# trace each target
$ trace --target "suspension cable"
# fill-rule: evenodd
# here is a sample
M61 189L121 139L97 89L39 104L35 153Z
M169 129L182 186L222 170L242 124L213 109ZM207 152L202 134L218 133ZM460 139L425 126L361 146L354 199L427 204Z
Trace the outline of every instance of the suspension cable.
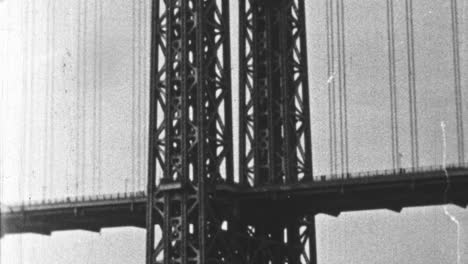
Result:
M136 185L134 188L134 192L140 187L141 169L141 141L142 137L141 132L142 132L141 127L141 100L142 80L143 82L142 73L143 63L142 56L142 24L141 19L142 21L142 0L138 0L138 21L137 25L138 33L137 44L138 58L137 93L137 128L136 126L137 132L137 153L136 151L137 156Z
M98 193L101 193L102 187L102 128L102 104L103 106L102 97L103 85L102 78L103 70L102 72L103 65L102 61L103 54L102 56L103 48L103 12L102 1L97 1L98 5L99 13L98 21L99 25L99 49L98 82L98 88L99 86L97 97L98 95L98 149L97 153L98 157Z
M27 107L28 85L27 76L28 78L28 45L29 29L30 29L28 24L29 20L29 1L25 0L23 8L23 62L23 74L22 94L23 98L22 103L22 119L23 123L22 127L21 144L21 172L20 177L18 181L18 188L19 200L23 203L25 198L24 193L24 187L26 183L27 171L26 165L27 163L26 156L27 126ZM23 240L21 235L19 238L19 248L21 249L23 246ZM22 263L23 259L22 250L20 250L19 258L19 262Z
M333 143L333 139L332 132L333 127L332 122L332 110L333 112L332 103L332 90L331 92L332 87L333 75L331 67L330 35L330 14L329 16L330 9L329 0L325 0L326 12L325 11L326 16L326 20L327 42L327 80L328 100L329 114L328 112L329 126L329 157L330 175L334 174L334 166Z
M413 11L412 0L406 0L405 4L406 14L406 23L407 45L408 69L409 98L410 127L411 149L411 155L412 167L415 168L419 167L418 132L417 111L416 90L416 86L414 48L414 34L413 15Z
M334 23L333 18L334 14L333 9L333 5L331 1L326 0L327 12L326 11L327 29L327 42L328 64L328 76L329 103L329 114L330 136L330 170L332 175L337 174L337 148L336 113L336 99L335 76L335 63L334 30Z
M451 0L451 19L452 41L453 61L455 93L456 116L457 130L458 161L460 164L464 163L464 131L463 116L462 95L461 84L460 61L459 42L458 19L457 0Z
M93 100L93 115L92 119L93 125L92 124L93 129L92 138L92 153L91 151L92 159L92 194L95 195L96 193L96 167L97 161L96 163L97 155L97 123L97 87L98 55L98 26L97 22L98 18L98 1L94 1L94 7L93 14L94 12L93 23L93 47L94 51L93 58Z
M395 43L394 20L394 5L393 0L387 0L387 26L388 48L389 75L390 104L391 116L392 158L393 169L399 169L399 151L398 120L397 101L396 74L395 51Z
M83 38L82 36L83 41L82 50L83 48L82 57L83 57L82 61L83 65L82 78L83 78L82 85L82 120L82 151L81 153L82 157L81 176L82 180L81 181L82 195L84 195L86 191L86 161L87 143L86 139L87 139L86 127L87 105L87 82L88 78L87 73L87 57L88 53L87 46L87 36L88 26L87 22L88 16L87 11L88 13L88 0L84 0L83 21Z
M341 20L340 5L340 1L336 0L337 34L337 60L338 64L337 68L338 74L338 96L339 128L340 150L340 158L341 176L343 176L344 155L344 151L343 142L344 144L343 135L343 109L342 104L343 106L342 89L342 67L341 36Z
M345 62L344 53L344 35L343 28L344 24L343 19L343 4L340 0L336 0L337 20L337 38L338 72L338 82L339 118L340 144L340 158L341 176L343 177L346 171L346 156L345 123L345 91L345 87L344 60Z
M30 32L29 21L29 11L30 7L29 0L24 0L23 21L23 74L23 89L22 87L23 95L22 93L23 98L22 117L23 121L21 143L21 168L22 172L18 184L18 192L22 201L25 197L24 196L24 188L26 181L28 170L27 164L30 160L27 160L26 150L27 142L27 134L28 114L28 97L29 93L28 80L28 63L30 59L28 56L28 49L29 45L28 44Z
M336 87L335 78L333 79L332 88L332 95L333 117L333 144L334 160L335 162L334 167L334 171L336 175L338 172L338 152L337 127L336 122L337 122L336 99ZM336 77L335 66L335 39L334 34L335 36L334 27L334 22L333 18L334 14L333 9L333 4L331 1L330 5L331 19L331 51L332 71L333 73Z
M143 67L142 71L143 77L143 98L142 105L143 103L142 114L143 118L142 127L142 150L143 160L145 160L145 156L146 152L144 147L147 140L147 109L146 98L149 98L149 91L147 71L148 59L146 58L150 57L144 55L149 54L147 49L148 47L148 27L147 23L148 19L148 9L149 9L147 0L142 0L144 1L143 12L143 47L142 45L143 53ZM140 187L141 191L145 189L145 176L144 178L145 172L142 175L142 180L140 184L144 184ZM145 163L144 161L142 164L144 170Z
M136 138L136 133L135 129L136 125L136 121L135 114L136 110L135 97L136 75L136 43L136 0L132 0L132 75L131 92L132 108L131 125L132 129L131 136L131 156L132 162L131 177L131 181L132 191L135 184L136 159L135 161L136 142L135 144ZM125 192L128 192L127 187L128 177L126 174L125 179Z
M43 152L42 156L43 160L42 195L42 199L45 201L46 197L48 178L48 170L49 162L48 157L49 152L48 148L49 144L49 114L48 109L49 111L50 83L51 70L50 59L51 50L50 43L50 39L51 31L50 27L51 23L51 17L50 0L49 0L46 12L46 61L45 65L46 75L46 81L44 97L44 118L45 120L43 130L44 128Z
M410 3L411 17L410 22L411 20L411 51L412 69L413 75L412 73L413 93L413 102L414 128L415 162L415 167L419 167L419 143L418 122L417 99L416 75L415 58L414 30L413 17L413 1L411 0Z
M77 19L77 54L76 58L77 66L77 73L76 84L77 88L76 93L77 98L76 109L76 132L77 136L76 141L76 154L75 187L75 193L77 197L79 193L79 184L80 162L80 148L81 150L80 142L81 144L80 135L80 114L81 92L81 56L82 58L81 51L81 10L81 1L77 1L78 6Z
M348 145L348 125L347 102L347 94L346 83L347 85L346 78L346 55L345 32L345 15L344 0L338 0L340 4L340 11L339 9L341 20L341 27L340 31L341 35L341 42L340 49L342 54L341 57L342 64L341 69L342 86L343 106L343 117L344 135L342 136L344 140L344 172L346 175L349 171Z
M2 157L5 157L4 150L5 149L4 144L5 144L4 139L4 133L5 129L2 127L4 127L6 122L4 122L5 118L6 107L6 103L8 100L8 96L6 90L7 89L0 89L0 159L0 198L2 202L4 198L4 185L5 169L4 158ZM3 54L7 52L8 46L6 45L0 49L0 54L4 55ZM0 252L1 254L1 250L0 248ZM5 84L6 84L4 79Z
M54 177L53 179L54 174L55 152L54 154L55 142L55 88L55 52L56 44L55 46L56 34L56 22L55 18L56 8L56 0L51 0L52 4L51 11L51 44L50 42L51 50L51 65L50 88L50 107L49 111L50 117L50 130L49 161L49 174L50 174L48 187L49 189L50 197L54 197Z
M31 199L33 194L32 192L33 186L33 179L35 172L32 165L33 160L34 146L33 138L34 134L34 117L33 119L34 110L33 103L34 103L33 99L35 95L34 91L34 87L35 71L34 66L35 68L35 60L36 34L34 25L36 25L36 17L35 12L36 6L35 1L32 1L31 12L31 34L30 57L30 85L29 108L29 143L28 141L29 147L29 169L28 171L29 175L28 179L29 199Z
M395 80L394 75L394 58L395 60L394 51L394 42L393 44L394 39L393 30L393 10L392 8L393 4L393 0L386 0L387 24L388 57L389 69L389 85L390 95L391 129L392 156L392 166L394 170L396 167L395 141L394 113L394 98L393 100L394 92L394 85Z

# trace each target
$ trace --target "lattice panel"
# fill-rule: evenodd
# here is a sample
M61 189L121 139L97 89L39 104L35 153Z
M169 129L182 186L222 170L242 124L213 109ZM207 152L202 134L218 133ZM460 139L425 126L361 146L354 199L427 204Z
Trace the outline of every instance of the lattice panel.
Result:
M304 4L302 0L275 1L245 0L240 2L240 114L241 118L240 129L240 159L241 185L258 186L269 184L277 184L293 182L306 178L312 178L311 138L307 70L307 60L305 34Z
M153 143L150 176L152 182L148 190L151 195L148 223L148 263L156 263L162 259L165 263L207 263L207 259L223 260L228 251L224 249L222 223L219 211L212 208L214 204L209 192L213 184L223 182L232 182L232 163L230 67L229 43L229 16L227 0L169 0L153 2L153 27L155 31L153 35L153 71L156 67L158 72L152 72L152 123ZM162 220L161 228L164 235L159 244L154 247L154 227L157 219ZM163 172L161 176L157 175L158 170Z

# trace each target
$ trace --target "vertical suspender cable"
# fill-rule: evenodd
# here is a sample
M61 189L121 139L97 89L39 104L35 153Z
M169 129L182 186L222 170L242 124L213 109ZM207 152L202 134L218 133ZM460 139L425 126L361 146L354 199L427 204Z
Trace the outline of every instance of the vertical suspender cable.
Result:
M6 157L4 149L5 140L5 136L6 119L6 111L8 98L7 90L3 88L8 86L8 80L2 78L0 86L0 202L4 201L5 179L5 163ZM9 43L5 40L0 48L0 57L5 56L8 50ZM0 245L0 258L1 260L2 249ZM0 225L3 225L2 220L0 220ZM20 239L20 243L22 242Z
M5 130L4 127L7 122L4 122L5 118L5 113L6 103L8 100L6 90L2 88L7 86L7 80L2 79L2 86L0 89L0 201L4 201L4 194L5 186L4 188L5 174L5 155L4 148L5 150L4 143L5 145L4 134ZM7 43L3 42L5 46L0 49L0 56L6 56L2 54L6 53L8 48ZM0 259L2 250L0 246Z
M334 1L330 0L330 7L331 17L330 15L331 21L331 51L332 71L334 76L335 76L332 81L332 95L333 117L333 142L334 162L335 160L334 169L336 175L338 172L338 152L337 127L336 122L337 122L336 99L336 85L335 81L336 77L335 66L335 39L334 34L335 36L334 27L334 21L333 19L334 15L333 6L333 2Z
M413 110L412 103L412 80L411 82L412 76L411 51L411 44L410 37L411 39L410 17L409 2L410 0L405 0L405 10L406 18L405 16L406 28L406 38L407 58L408 76L409 106L410 131L410 135L411 157L411 166L415 168L414 149L414 133L413 135L414 130L413 126L414 124L412 110Z
M143 67L142 62L142 21L141 23L142 15L142 0L138 0L138 21L137 25L138 33L137 43L138 43L137 47L138 55L138 75L137 81L138 79L137 92L137 124L137 153L136 151L137 156L136 161L137 159L136 180L136 186L134 187L134 191L138 190L140 186L141 170L141 143L142 137L141 132L141 102L142 80L143 82L142 75L142 71Z
M148 71L147 73L148 67L148 58L150 57L145 55L149 54L148 45L147 40L148 42L148 10L149 8L147 0L142 0L144 1L143 12L143 47L142 45L143 53L143 67L142 71L143 81L143 98L142 102L143 106L142 111L143 120L142 125L142 152L143 160L145 160L146 155L145 147L144 147L147 141L147 133L144 132L147 131L147 124L148 120L147 116L148 111L146 102L146 98L149 98ZM142 180L140 189L145 190L145 178L146 173L144 172L142 175ZM146 162L142 162L143 170L145 167Z
M399 135L398 102L398 96L396 78L396 60L397 59L393 58L393 72L394 78L393 85L394 83L393 90L393 95L394 104L393 102L394 112L394 118L395 140L395 146L396 164L396 168L399 169L401 168L401 164L400 152ZM396 52L394 34L394 23L393 25L394 17L394 12L393 1L391 6L392 24L392 34L393 38L392 43L393 48L392 49L394 56L396 55L395 52Z
M341 26L340 1L336 0L337 34L337 60L338 64L337 68L338 74L338 96L339 126L339 130L340 152L340 158L341 176L343 176L344 162L344 154L343 149L344 151L343 142L344 144L343 135L343 111L342 104L343 106L342 89L342 64L341 41Z
M147 98L146 92L147 90L146 72L147 66L146 68L147 55L146 57L147 51L147 47L146 43L147 39L147 29L146 25L147 17L147 0L142 0L143 4L142 9L142 45L141 49L142 59L142 66L141 70L142 74L141 101L140 100L141 108L141 144L141 152L140 156L141 160L141 164L140 183L139 190L144 190L144 178L145 172L144 168L145 164L145 156L146 128L145 123L146 125L146 109L145 98Z
M139 134L139 103L138 105L139 99L140 79L140 26L139 22L140 16L140 0L135 0L135 25L134 29L135 33L135 86L135 113L134 111L135 117L135 172L133 181L132 192L135 192L137 184L137 180L139 175L139 139L140 141Z
M76 137L77 135L76 142L76 153L75 186L75 193L78 197L79 187L79 183L80 161L80 148L81 150L80 141L80 123L81 125L80 118L80 114L81 92L81 36L81 1L77 1L78 6L77 19L77 39L76 41L77 45L77 49L76 54L77 52L76 61L77 65L76 82L77 80L76 87L76 94L77 98L76 107Z
M26 183L27 173L28 173L27 166L28 160L26 159L27 155L26 156L27 151L26 149L27 143L27 134L28 112L28 99L29 94L28 79L28 65L30 57L28 57L28 47L31 47L28 43L30 31L29 22L29 0L24 0L23 21L23 80L22 95L23 99L22 104L22 117L23 121L21 143L21 177L18 184L18 192L22 201L25 197L24 196L24 187Z
M5 169L5 157L6 157L4 149L6 148L4 146L5 142L4 138L5 129L6 121L5 123L6 109L7 107L6 102L8 102L8 95L6 91L3 87L7 87L7 80L2 78L2 88L0 88L0 201L3 201L4 197L4 193ZM8 42L4 42L4 46L0 50L0 56L5 56L6 53L8 49ZM1 256L1 247L0 249L0 258Z
M82 47L82 57L83 57L82 61L83 65L82 69L82 106L81 110L82 118L82 122L81 126L82 132L82 141L81 158L82 162L81 167L81 186L82 190L81 194L84 195L86 190L86 150L87 152L86 146L87 142L86 141L87 136L86 133L87 99L87 55L87 23L88 1L84 0L83 21L83 34L82 38L83 42Z
M29 168L28 172L29 176L28 179L29 199L31 199L33 192L32 193L33 185L33 178L35 174L35 170L33 168L34 146L33 138L34 126L34 120L33 116L34 112L34 108L33 106L35 93L34 93L35 61L35 46L36 48L35 39L36 35L35 33L36 15L35 17L36 6L35 1L32 1L31 12L31 31L30 54L30 80L29 78L30 85L29 108L29 139L28 143L30 147L28 151L29 161Z
M99 1L94 1L93 20L93 52L94 50L93 59L93 93L92 97L93 105L92 130L93 128L92 139L92 149L91 153L92 157L92 194L95 195L96 193L96 176L97 161L96 163L97 155L97 148L96 144L97 140L97 83L98 45L98 26L97 22L98 16L98 10L97 6Z
M20 201L23 202L25 198L24 193L24 187L26 183L26 178L28 174L27 165L30 161L26 159L27 155L26 145L27 143L27 138L28 108L27 110L29 93L28 88L28 63L30 62L28 54L28 47L30 47L28 42L30 33L29 20L29 13L30 5L29 0L24 0L23 21L23 74L22 95L23 99L22 104L22 119L23 123L22 127L21 146L21 174L18 184L18 190ZM23 236L19 236L19 263L23 263L23 257L22 253L23 243Z
M332 149L331 148L332 161L333 170L332 168L332 174L336 174L338 170L337 153L337 133L336 120L337 116L336 111L336 98L335 75L335 55L334 22L333 18L334 14L333 9L333 1L329 0L329 12L327 17L329 18L329 33L328 31L329 39L329 55L330 55L328 60L330 64L330 73L328 81L330 85L329 90L331 90L331 126L331 143Z
M346 98L345 89L345 72L344 33L344 24L343 17L344 13L343 2L340 0L336 0L337 20L337 42L338 64L338 87L339 109L339 114L340 148L340 154L341 176L343 177L346 172L347 174L346 163L347 158L346 151L346 133L345 124L347 125L346 119L345 106L345 96Z
M333 94L332 93L334 73L333 72L332 63L331 37L332 39L331 32L331 28L333 27L331 19L332 13L331 4L329 0L325 0L326 8L326 19L327 41L327 83L329 111L329 156L330 174L335 174L334 165L335 161L334 158L333 143L334 145L333 136L333 121L334 123L333 116L334 107L332 104L332 98Z
M51 50L51 60L50 93L50 107L49 111L50 117L50 126L49 130L50 134L49 151L49 180L48 186L49 190L49 196L52 197L54 196L54 177L54 165L55 155L54 151L55 145L55 87L55 50L56 24L55 16L56 10L56 0L51 0L51 44L50 42Z
M342 115L343 123L343 133L342 137L344 141L343 146L344 144L344 172L346 175L349 171L348 145L348 122L347 105L346 72L346 59L345 24L345 15L344 0L338 0L340 4L340 8L338 12L339 12L341 17L340 22L341 43L340 48L342 54L341 57L341 63L342 61L341 70L342 87L343 105L343 117Z
M99 38L98 43L99 54L98 77L98 91L97 95L98 105L98 116L97 114L98 120L97 122L98 126L98 142L97 144L98 148L97 152L98 176L97 174L98 180L98 193L101 193L102 189L102 105L103 105L102 101L103 85L102 78L103 70L102 72L103 50L103 8L102 4L103 0L99 0L101 1L97 1L98 5L98 22L99 26L98 28L99 32L98 34Z
M136 137L135 132L136 120L135 116L136 108L135 101L136 69L136 34L135 30L136 26L136 0L132 0L132 44L131 42L132 48L132 65L131 88L131 97L132 103L131 101L132 106L131 117L131 159L132 163L131 174L131 184L133 188L135 181L135 173L136 169L135 162L135 141ZM125 176L125 190L127 193L127 186L128 178L129 177Z
M389 74L389 85L390 97L391 129L391 134L392 156L392 168L396 170L396 164L397 156L395 146L395 138L394 115L394 92L395 78L394 71L395 73L394 62L395 57L394 50L394 42L393 19L393 0L386 0L386 10L387 28L388 60L389 68L388 66Z
M463 112L461 82L460 62L459 41L458 21L457 0L451 0L451 20L452 40L453 62L454 81L455 91L456 118L457 128L457 135L458 157L458 163L460 164L464 163L464 135Z
M388 48L389 74L390 103L391 110L392 148L392 159L393 169L399 169L399 147L398 124L397 97L396 78L395 50L395 46L394 17L394 5L393 0L387 0L387 26Z
M411 17L410 21L411 23L411 51L412 69L413 75L412 73L413 93L413 99L414 131L415 156L415 163L416 167L419 167L419 143L418 122L417 99L416 75L415 59L414 36L413 11L413 2L412 0L408 3L410 3Z
M409 95L410 130L411 146L411 155L412 167L415 168L419 167L418 132L416 91L415 63L414 52L414 34L413 15L413 11L412 0L406 0L405 4L406 12L406 23L407 45L408 73Z
M44 97L44 118L45 120L43 129L44 129L43 151L42 155L43 161L43 172L42 195L42 199L45 201L46 197L48 178L48 162L49 164L48 156L49 152L48 148L49 142L49 115L48 110L49 112L50 84L50 78L51 72L50 57L51 51L50 42L51 28L50 30L51 20L51 13L50 6L51 2L49 0L47 4L46 21L46 60L45 64L46 72L46 81Z

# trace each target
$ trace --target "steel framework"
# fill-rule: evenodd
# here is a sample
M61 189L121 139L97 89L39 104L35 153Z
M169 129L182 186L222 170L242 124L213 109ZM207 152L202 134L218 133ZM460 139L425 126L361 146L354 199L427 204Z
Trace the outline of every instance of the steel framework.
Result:
M152 24L149 167L147 214L147 263L311 263L315 263L315 228L313 215L305 215L298 210L280 211L273 206L259 209L262 213L253 215L245 213L246 201L241 202L235 191L220 194L217 190L220 185L228 186L239 185L249 188L277 184L288 184L312 178L311 149L304 12L304 0L240 0L240 70L240 176L238 182L233 178L232 140L229 8L228 0L154 0L152 8ZM154 234L159 227L162 232L162 239L156 243Z

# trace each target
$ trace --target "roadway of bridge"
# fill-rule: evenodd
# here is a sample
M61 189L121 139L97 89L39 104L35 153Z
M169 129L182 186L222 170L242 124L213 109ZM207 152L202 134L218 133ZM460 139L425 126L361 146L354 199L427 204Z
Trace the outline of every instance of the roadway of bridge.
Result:
M239 213L259 216L254 218L263 221L267 218L295 214L314 214L323 213L336 216L342 212L349 211L380 209L387 209L399 212L405 207L452 204L467 208L468 201L468 166L448 167L447 172L441 168L428 168L415 171L402 170L398 171L379 171L332 177L318 177L313 181L302 181L292 184L271 185L259 187L245 187L234 184L218 184L213 192L216 201L235 201L242 209ZM103 228L118 227L134 227L145 228L146 198L145 192L138 193L91 196L16 205L1 205L1 226L0 235L19 233L32 233L48 235L55 231L66 230L84 230L98 232ZM273 216L265 212L275 212ZM273 206L276 210L267 210Z

